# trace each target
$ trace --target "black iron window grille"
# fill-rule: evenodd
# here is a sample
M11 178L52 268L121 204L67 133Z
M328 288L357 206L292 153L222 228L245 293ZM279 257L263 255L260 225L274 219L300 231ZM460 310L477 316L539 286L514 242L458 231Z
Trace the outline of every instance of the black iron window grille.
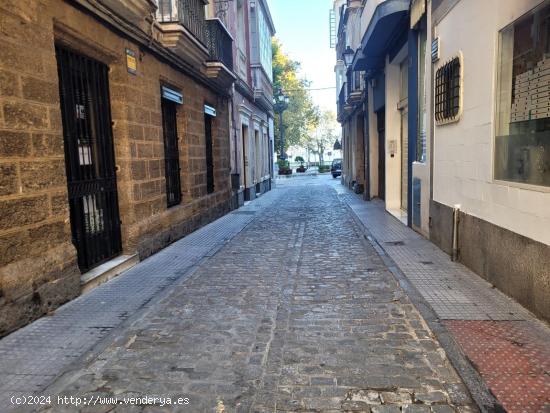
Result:
M108 66L60 46L56 45L65 155L72 237L78 253L78 263L81 270L86 271L118 255L122 251L116 177L115 158L111 122L108 77Z
M206 163L207 193L209 194L214 192L214 174L213 151L213 146L212 129L213 117L205 113L205 143Z
M201 42L206 46L206 31L205 8L205 4L203 0L158 0L158 17L161 22L179 22L197 38Z
M181 203L181 185L178 142L177 125L177 104L167 99L162 99L162 114L165 160L165 173L167 201L167 207L171 207Z
M462 84L462 60L460 56L456 56L438 69L436 73L435 82L435 117L436 123L440 125L457 121L460 117L462 109Z

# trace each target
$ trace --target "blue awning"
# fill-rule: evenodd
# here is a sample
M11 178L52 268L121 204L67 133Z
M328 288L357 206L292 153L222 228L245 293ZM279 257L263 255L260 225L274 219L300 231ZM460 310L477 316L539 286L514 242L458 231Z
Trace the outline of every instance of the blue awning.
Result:
M386 0L377 6L367 29L361 43L361 49L357 51L352 66L354 71L369 71L379 69L384 67L386 55L389 53L389 49L399 36L401 32L409 29L409 14L410 0Z

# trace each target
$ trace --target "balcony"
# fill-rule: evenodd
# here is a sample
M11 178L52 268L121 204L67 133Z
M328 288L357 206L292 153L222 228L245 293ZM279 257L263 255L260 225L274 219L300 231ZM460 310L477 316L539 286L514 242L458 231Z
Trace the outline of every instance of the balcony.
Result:
M347 104L348 96L348 92L349 90L347 81L345 82L340 90L337 107L337 118L338 122L343 123L348 115L351 111L352 107Z
M233 39L219 18L206 20L206 43L209 52L209 56L206 62L206 75L217 83L221 88L226 89L230 88L236 78L233 72Z
M261 64L251 64L252 73L253 91L256 104L260 106L263 110L269 111L273 110L273 87L272 82L263 68Z
M203 0L158 0L159 7L157 15L160 22L169 24L172 23L180 24L197 40L204 45L206 44L206 28L205 11L204 7L207 2Z
M143 30L149 32L153 19L152 17L157 9L156 0L102 0L101 5L109 9L115 14Z
M348 79L347 83L348 87L347 96L347 104L353 107L363 101L364 82L362 72L352 72L348 75Z
M379 70L384 67L386 54L394 41L405 31L409 29L410 20L409 15L410 0L370 0L366 2L361 14L361 52L357 54L355 59L352 65L354 70L371 71Z
M228 69L233 70L233 39L221 21L222 20L215 18L217 19L212 19L206 20L206 41L209 51L210 57L209 61L217 61L223 63Z
M162 32L162 44L166 47L173 50L177 55L195 67L201 68L202 73L224 90L228 89L236 79L232 72L233 66L233 39L223 24L219 19L205 19L205 8L206 0L158 0L159 7L156 15Z

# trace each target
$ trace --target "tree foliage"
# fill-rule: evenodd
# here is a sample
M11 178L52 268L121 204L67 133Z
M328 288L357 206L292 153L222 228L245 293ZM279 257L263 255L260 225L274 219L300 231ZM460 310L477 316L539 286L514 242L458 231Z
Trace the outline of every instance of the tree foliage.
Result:
M339 135L335 132L338 127L335 112L328 110L320 113L318 122L316 126L309 131L308 138L302 144L313 153L319 155L319 160L322 164L325 151L328 149L332 148Z
M317 126L319 122L319 112L317 107L313 102L308 89L310 83L306 79L300 78L298 74L300 67L300 63L291 59L283 51L280 42L275 38L272 45L273 55L273 81L275 94L280 90L290 98L288 109L283 114L283 119L285 139L285 150L291 146L299 146L304 144L309 138L309 132ZM275 127L276 149L280 154L280 133L279 116L275 116Z

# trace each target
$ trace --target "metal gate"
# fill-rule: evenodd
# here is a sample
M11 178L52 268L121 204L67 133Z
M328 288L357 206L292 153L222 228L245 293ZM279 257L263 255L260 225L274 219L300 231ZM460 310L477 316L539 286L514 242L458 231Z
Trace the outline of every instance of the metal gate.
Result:
M111 121L108 81L108 69L106 65L56 45L61 102L66 166L72 235L78 254L78 262L81 270L86 271L121 253L121 240L116 177Z

